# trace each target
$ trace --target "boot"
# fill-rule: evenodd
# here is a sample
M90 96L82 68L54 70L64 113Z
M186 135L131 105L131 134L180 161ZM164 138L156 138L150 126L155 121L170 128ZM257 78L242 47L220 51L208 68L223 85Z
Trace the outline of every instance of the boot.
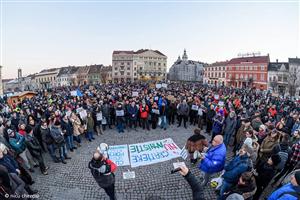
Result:
M31 189L29 185L25 185L24 189L26 190L29 195L33 195L38 193L38 191L36 190Z

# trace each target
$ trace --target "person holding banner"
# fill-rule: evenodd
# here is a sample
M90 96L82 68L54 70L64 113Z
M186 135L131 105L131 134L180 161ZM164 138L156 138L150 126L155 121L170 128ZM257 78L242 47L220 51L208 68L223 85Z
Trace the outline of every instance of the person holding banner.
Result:
M124 110L121 103L119 103L116 109L116 115L117 129L119 133L124 133L124 121L125 123L124 114Z
M140 104L140 116L142 124L143 129L144 131L145 127L150 131L148 119L149 109L148 104L147 106L145 102L143 102L141 106Z
M89 162L88 166L95 180L101 188L103 188L108 196L109 196L110 200L116 200L115 189L115 174L114 174L117 169L117 165L112 161L110 160L105 156L97 151L93 155L93 159Z

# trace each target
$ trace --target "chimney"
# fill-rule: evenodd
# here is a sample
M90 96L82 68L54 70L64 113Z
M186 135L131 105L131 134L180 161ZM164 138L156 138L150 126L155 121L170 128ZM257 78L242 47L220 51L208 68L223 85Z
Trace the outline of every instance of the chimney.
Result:
M276 59L276 63L278 63L278 59Z

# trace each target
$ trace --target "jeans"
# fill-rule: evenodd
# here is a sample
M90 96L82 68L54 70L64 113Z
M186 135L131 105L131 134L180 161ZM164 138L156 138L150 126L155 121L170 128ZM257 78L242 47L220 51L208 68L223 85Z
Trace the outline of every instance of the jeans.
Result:
M161 123L160 127L166 129L167 127L167 120L166 116L162 116L160 117L161 119Z
M119 133L124 132L124 124L122 122L118 122L117 125L117 129Z
M53 144L49 144L51 145L47 145L48 150L50 155L54 162L57 158L55 154L55 148Z
M80 144L81 143L81 139L79 134L78 136L73 136L73 138L76 142Z
M74 148L74 144L73 135L68 135L70 136L66 136L65 140L66 138L66 143L68 150L70 150Z
M23 152L18 155L24 160L24 162L25 166L29 169L33 167L36 163L34 162L33 158L27 148L23 151Z
M104 188L103 188L108 196L109 196L110 200L116 200L115 193L115 185L113 184L108 187Z
M60 157L62 161L67 157L65 145L66 144L62 144L58 146L59 152Z
M93 135L93 131L87 131L87 135L86 135L88 140L90 141L94 138Z
M227 147L229 145L232 134L233 133L225 133L224 138L224 143Z
M230 183L229 183L224 180L223 180L220 191L220 197L219 195L218 200L224 200L224 193L228 192L232 187L233 186L235 185Z

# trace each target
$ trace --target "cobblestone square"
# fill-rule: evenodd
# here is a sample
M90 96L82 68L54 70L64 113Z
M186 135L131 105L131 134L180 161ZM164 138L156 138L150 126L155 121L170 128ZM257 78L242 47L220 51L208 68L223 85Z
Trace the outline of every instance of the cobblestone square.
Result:
M111 145L131 144L167 138L172 138L175 143L182 149L187 139L193 132L194 126L190 126L186 129L182 127L177 128L177 125L172 125L165 131L159 128L154 130L149 131L140 129L137 131L131 130L121 134L117 133L116 129L109 129L104 132L104 135L96 136L96 140L90 143L84 139L81 147L73 152L67 152L73 158L67 161L66 165L59 163L53 163L48 155L45 156L46 163L50 167L48 176L44 176L37 170L32 174L36 183L32 186L39 191L40 199L46 200L50 199L57 200L82 200L80 199L91 200L108 199L103 189L99 188L92 176L87 166L92 156L92 153L101 142ZM180 158L155 164L133 168L129 166L118 167L116 175L116 191L118 199L146 199L150 197L160 197L164 199L192 199L192 193L188 184L179 173L173 174L169 174L173 167L173 162L184 160ZM206 199L216 199L215 192L208 186L204 188ZM123 172L129 170L134 171L136 175L135 179L124 180L122 176ZM192 166L187 160L186 164L197 177L201 177L196 165Z

